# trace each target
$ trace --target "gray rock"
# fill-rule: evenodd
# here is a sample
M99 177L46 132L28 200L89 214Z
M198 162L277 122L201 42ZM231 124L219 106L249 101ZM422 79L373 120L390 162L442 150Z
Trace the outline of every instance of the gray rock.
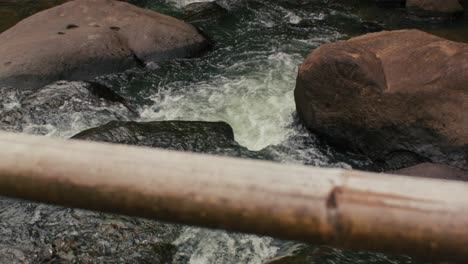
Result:
M266 158L259 152L250 151L246 148L241 146L234 140L234 136L232 128L226 123L222 122L181 121L130 122L126 122L112 121L104 125L83 131L74 136L73 139L78 139L116 143L142 146L155 147L176 150L225 155L248 158Z

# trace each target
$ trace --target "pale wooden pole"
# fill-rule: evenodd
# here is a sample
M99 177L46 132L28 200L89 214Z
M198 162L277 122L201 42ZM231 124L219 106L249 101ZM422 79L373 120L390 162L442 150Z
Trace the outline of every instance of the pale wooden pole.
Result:
M177 152L137 147L57 139L6 133L0 133L0 195L36 201L200 226L267 235L281 238L348 248L374 250L428 257L435 259L464 261L468 259L468 183L377 174L337 169L327 169Z

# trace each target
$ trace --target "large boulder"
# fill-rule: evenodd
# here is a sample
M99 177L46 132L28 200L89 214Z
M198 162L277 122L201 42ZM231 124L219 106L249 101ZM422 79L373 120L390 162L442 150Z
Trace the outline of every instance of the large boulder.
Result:
M461 13L464 11L461 0L445 0L443 1L439 0L406 0L406 7L413 10L417 12L424 12L430 14L450 15L452 14Z
M326 44L317 49L306 58L299 70L295 92L295 98L298 115L309 129L328 139L333 143L367 155L374 159L379 159L394 152L408 151L437 162L443 162L463 167L467 166L468 160L468 73L468 45L447 40L416 30L402 30L369 34L346 41Z
M109 0L75 0L41 12L27 18L0 35L0 87L7 86L14 86L18 88L37 88L58 80L86 80L100 75L124 70L133 67L141 66L148 62L160 61L183 57L190 57L200 54L211 45L195 27L177 19L148 10L142 9L124 2Z

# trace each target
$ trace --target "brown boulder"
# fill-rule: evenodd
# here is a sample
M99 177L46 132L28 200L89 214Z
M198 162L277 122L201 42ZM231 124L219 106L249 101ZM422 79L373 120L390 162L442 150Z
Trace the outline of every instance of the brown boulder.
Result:
M390 153L403 150L413 152L437 162L455 164L460 167L467 166L468 150L468 45L447 40L416 30L403 30L374 33L344 41L323 45L310 54L300 67L295 92L295 98L298 115L312 131L327 138L333 143L367 155L374 159L379 159Z
M8 30L0 34L0 86L12 86L20 88L37 88L60 79L71 80L85 80L104 74L120 71L149 62L166 60L197 55L209 47L209 43L195 27L177 19L148 10L142 9L124 2L109 0L75 0L41 12L27 18Z
M406 0L406 8L414 10L418 12L425 12L431 14L451 14L460 13L464 11L461 0Z
M468 181L468 171L455 168L444 165L429 163L424 163L413 166L395 171L389 173L394 174L405 175L409 176L430 178L451 180Z

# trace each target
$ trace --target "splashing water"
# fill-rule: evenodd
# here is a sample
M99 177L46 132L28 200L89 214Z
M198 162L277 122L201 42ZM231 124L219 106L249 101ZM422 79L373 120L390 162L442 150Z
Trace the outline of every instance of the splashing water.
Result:
M202 2L206 2L208 1L200 0L171 0L170 2L178 7L183 7L190 4L195 3Z
M179 80L165 80L154 89L158 91L149 95L155 104L143 107L141 114L143 120L189 120L224 121L230 124L234 129L236 141L252 150L259 150L271 145L280 144L297 133L296 129L290 126L295 108L293 91L298 67L304 58L304 52L316 47L323 43L345 37L336 30L323 30L294 28L306 15L297 11L291 11L279 6L264 6L260 9L248 9L242 12L250 13L250 17L238 19L239 24L232 28L228 25L221 33L219 27L202 25L208 31L214 31L212 35L220 43L218 48L201 61L197 61L195 67L200 67L210 74L205 78L183 82ZM323 20L325 16L322 9L318 9L316 13L307 13L307 18L313 20ZM178 5L186 5L193 1L170 1Z
M242 263L261 264L266 260L275 256L278 249L276 246L272 245L273 239L269 238L262 238L257 236L251 235L228 233L220 231L202 229L190 227L186 227L178 239L174 242L180 249L175 257L175 264L181 263L196 264L216 263L233 264Z
M268 56L262 55L265 59L257 58L261 65L256 71L244 76L236 76L229 78L218 76L208 81L194 84L188 93L174 93L170 89L152 96L155 104L144 109L142 113L143 120L184 120L225 121L233 127L237 141L242 145L254 150L259 150L269 145L282 143L293 130L287 127L290 123L292 114L295 108L291 86L294 82L294 78L297 67L301 60L301 56L295 54L291 55L282 52L278 52ZM238 62L226 69L246 67L249 62Z

